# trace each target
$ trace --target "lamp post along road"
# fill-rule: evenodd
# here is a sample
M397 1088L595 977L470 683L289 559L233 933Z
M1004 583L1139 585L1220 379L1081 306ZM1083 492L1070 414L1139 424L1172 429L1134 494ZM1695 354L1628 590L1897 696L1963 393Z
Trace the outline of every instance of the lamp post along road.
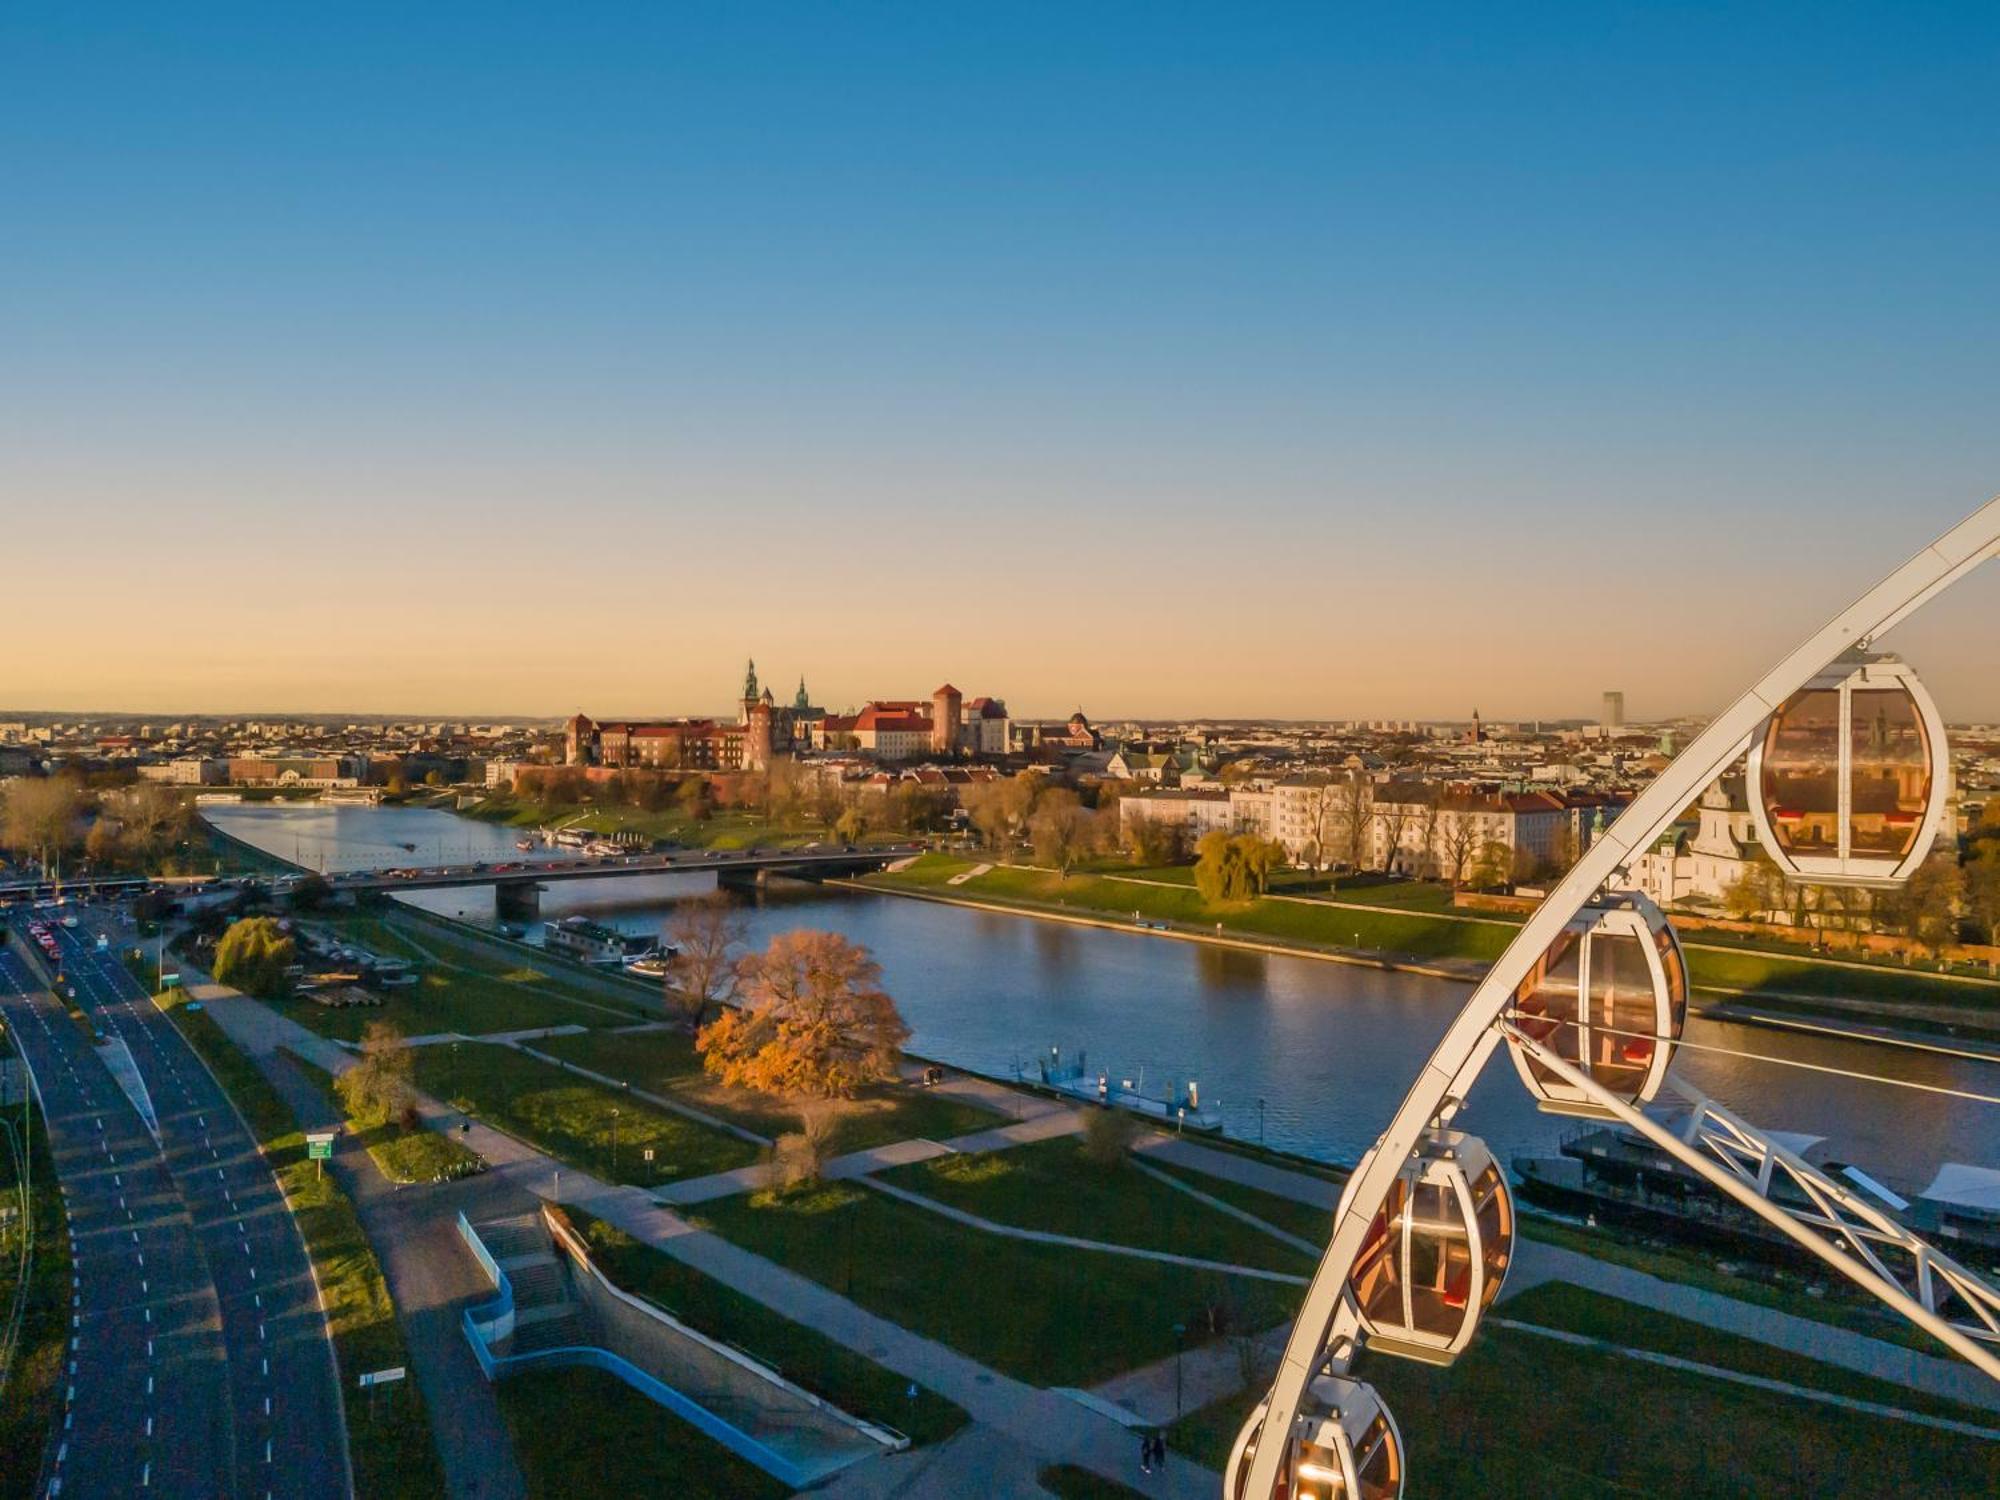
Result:
M1305 1296L1263 1411L1261 1434L1238 1494L1268 1500L1291 1469L1300 1408L1310 1384L1325 1368L1342 1375L1359 1349L1363 1330L1348 1289L1358 1256L1399 1172L1434 1125L1449 1124L1503 1036L1498 1024L1522 981L1576 913L1747 748L1762 726L1803 686L1849 650L1866 645L2000 551L2000 499L1994 499L1901 566L1788 655L1725 710L1605 829L1515 936L1444 1035L1377 1144L1343 1192L1331 1240ZM1757 1213L1776 1213L1785 1232L1803 1243L1818 1238L1726 1171L1710 1176L1706 1157L1664 1130L1661 1145ZM2000 1359L1912 1304L1884 1297L1984 1371L2000 1380ZM1834 1261L1858 1280L1855 1263ZM1225 1476L1226 1494L1239 1476Z

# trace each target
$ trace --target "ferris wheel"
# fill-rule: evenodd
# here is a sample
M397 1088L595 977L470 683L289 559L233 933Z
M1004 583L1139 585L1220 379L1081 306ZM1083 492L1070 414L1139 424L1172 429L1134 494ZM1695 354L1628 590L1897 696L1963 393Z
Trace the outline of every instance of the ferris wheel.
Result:
M1225 1500L1397 1500L1408 1472L1401 1434L1379 1395L1348 1373L1362 1349L1444 1365L1467 1348L1514 1255L1515 1213L1506 1177L1482 1142L1452 1127L1472 1085L1501 1044L1543 1111L1620 1121L1996 1380L2000 1380L2000 1291L1757 1127L1670 1074L1686 1016L1688 970L1671 923L1645 895L1621 888L1627 861L1661 835L1689 803L1747 751L1749 804L1762 844L1785 875L1814 883L1888 887L1907 879L1929 852L1951 796L1950 754L1937 708L1908 664L1872 649L1873 640L2000 552L2000 499L1994 499L1903 565L1789 655L1711 723L1593 843L1490 969L1429 1059L1391 1122L1351 1175L1335 1213L1333 1236L1309 1287L1271 1388L1239 1433L1223 1478ZM1687 1109L1672 1129L1642 1108L1670 1090Z

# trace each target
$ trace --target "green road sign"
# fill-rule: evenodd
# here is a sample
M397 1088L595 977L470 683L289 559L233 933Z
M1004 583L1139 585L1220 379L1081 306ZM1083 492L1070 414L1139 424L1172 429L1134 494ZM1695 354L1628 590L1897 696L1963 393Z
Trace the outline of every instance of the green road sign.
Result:
M308 1159L317 1160L329 1159L333 1153L333 1147L335 1136L333 1132L316 1132L307 1135Z

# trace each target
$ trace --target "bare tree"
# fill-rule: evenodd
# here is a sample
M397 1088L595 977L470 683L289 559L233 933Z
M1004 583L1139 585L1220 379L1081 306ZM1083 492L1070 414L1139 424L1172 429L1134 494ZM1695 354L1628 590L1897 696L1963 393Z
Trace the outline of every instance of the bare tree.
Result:
M678 903L666 928L667 937L675 951L669 962L664 999L669 1014L679 1016L691 1031L700 1029L711 1010L728 1004L735 994L737 982L736 951L743 938L743 923L729 897L718 892Z

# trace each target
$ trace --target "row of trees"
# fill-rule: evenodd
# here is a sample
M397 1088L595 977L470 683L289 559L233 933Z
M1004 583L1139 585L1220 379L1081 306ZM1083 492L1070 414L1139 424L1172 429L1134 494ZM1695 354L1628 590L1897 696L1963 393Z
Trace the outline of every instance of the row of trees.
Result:
M1746 921L1786 920L1796 928L1897 934L1936 956L1966 935L1988 944L2000 944L2000 805L1990 810L1991 834L1984 829L1969 840L1963 859L1955 848L1939 847L1901 887L1876 890L1789 880L1765 852L1759 849L1744 873L1724 890L1724 908L1731 917Z
M160 869L188 837L193 816L188 802L173 789L148 783L99 789L74 774L38 778L22 777L9 782L0 796L0 842L13 857L48 868L79 855L100 868Z

